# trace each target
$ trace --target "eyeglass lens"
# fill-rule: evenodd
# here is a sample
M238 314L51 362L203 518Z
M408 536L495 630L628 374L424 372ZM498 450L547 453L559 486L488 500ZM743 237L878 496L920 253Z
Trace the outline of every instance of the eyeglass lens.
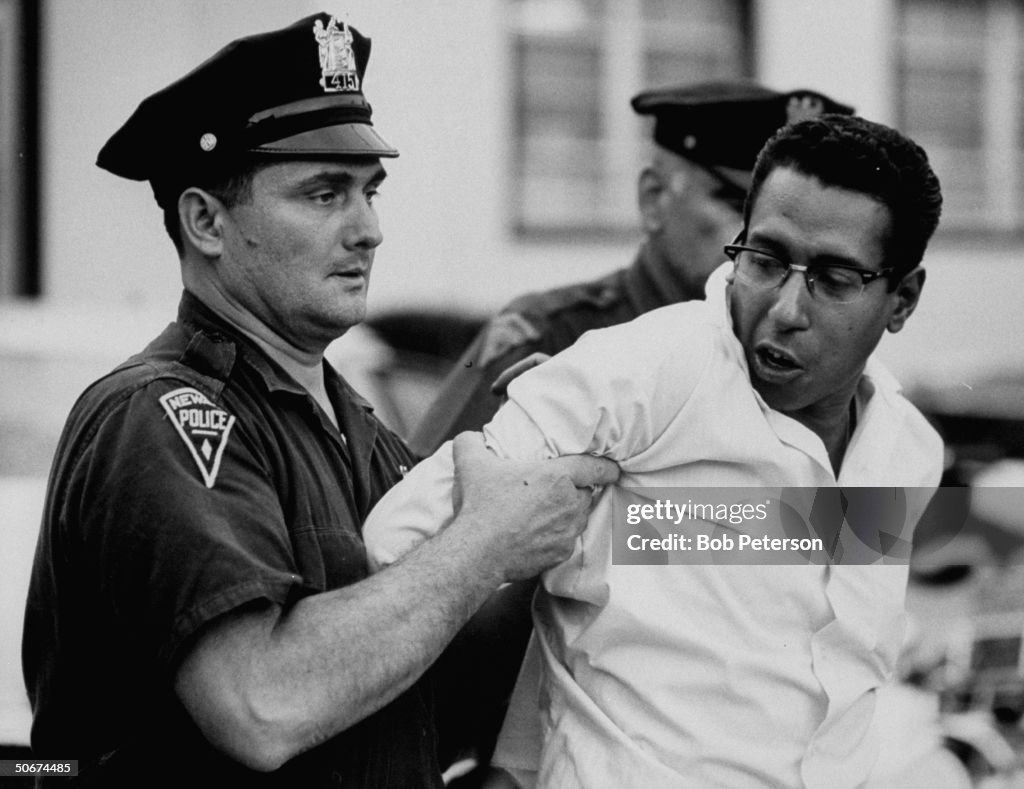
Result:
M864 290L865 285L860 275L849 269L837 266L821 265L802 271L808 288L813 296L824 301L834 303L848 303L857 299ZM735 258L737 275L750 285L762 289L773 288L782 284L791 270L789 264L766 254L759 254L750 250L739 250Z

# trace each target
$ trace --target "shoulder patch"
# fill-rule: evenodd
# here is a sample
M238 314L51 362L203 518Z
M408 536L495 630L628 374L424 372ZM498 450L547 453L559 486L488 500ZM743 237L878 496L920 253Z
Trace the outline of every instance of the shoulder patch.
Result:
M196 462L206 486L213 488L223 455L236 418L216 405L194 387L183 387L170 392L160 397L159 401Z

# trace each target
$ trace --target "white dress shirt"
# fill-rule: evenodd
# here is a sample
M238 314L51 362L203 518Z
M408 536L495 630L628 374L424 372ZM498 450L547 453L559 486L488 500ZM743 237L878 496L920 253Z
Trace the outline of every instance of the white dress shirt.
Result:
M890 677L901 644L906 565L626 565L612 563L612 495L604 491L571 558L546 572L534 605L535 637L517 687L495 759L526 782L548 787L839 787L863 784L877 752L869 733L876 689ZM942 468L942 441L885 370L871 361L859 385L857 425L836 480L822 441L807 427L767 406L751 386L742 348L733 333L726 303L724 278L719 272L708 285L708 301L668 306L621 326L589 333L571 348L518 379L509 388L509 401L484 430L488 446L501 456L530 460L586 452L615 459L622 469L621 488L898 486L934 488ZM373 561L389 564L450 521L453 466L448 443L384 497L365 524L364 535ZM917 522L928 496L910 497L908 522Z

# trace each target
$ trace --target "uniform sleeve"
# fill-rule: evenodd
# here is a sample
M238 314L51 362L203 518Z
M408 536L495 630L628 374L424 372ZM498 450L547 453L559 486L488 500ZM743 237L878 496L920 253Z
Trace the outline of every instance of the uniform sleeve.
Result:
M134 393L103 415L74 457L60 515L61 525L76 524L68 540L75 540L89 566L87 577L100 579L99 604L112 611L116 625L134 633L143 654L152 656L158 670L174 671L184 645L205 623L250 601L267 600L284 605L292 596L308 592L297 572L282 511L266 471L267 465L249 427L212 403L194 410L194 422L204 421L198 429L186 431L161 399L183 390L180 383L159 380Z

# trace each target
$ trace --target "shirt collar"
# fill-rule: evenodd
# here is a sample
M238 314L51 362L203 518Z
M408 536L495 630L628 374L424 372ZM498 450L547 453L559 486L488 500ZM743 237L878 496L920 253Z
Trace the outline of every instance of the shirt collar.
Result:
M722 321L733 334L733 325L728 300L728 287L730 275L732 274L733 264L727 261L712 272L708 279L705 287L706 301L711 314Z
M308 392L276 363L255 343L189 291L184 291L178 307L178 321L195 340L195 336L201 333L212 340L228 339L235 346L239 356L260 376L269 392L281 391L303 396L309 396ZM325 385L330 389L340 389L358 406L369 411L373 410L372 405L350 387L332 366L325 361Z
M850 463L854 445L861 446L861 436L865 431L861 428L869 423L876 425L878 410L872 407L875 393L880 390L888 395L899 393L903 388L883 364L872 355L867 361L855 394L858 417L857 428L848 446L840 472L840 477ZM713 320L721 326L726 347L749 381L750 372L742 345L735 335L728 296L729 277L732 272L732 263L725 263L712 273L706 286L708 308ZM830 466L817 450L820 440L812 432L790 417L772 410L752 385L751 392L777 434L785 441L803 447L830 470ZM807 443L806 439L812 435L817 440ZM809 451L812 444L816 450Z

